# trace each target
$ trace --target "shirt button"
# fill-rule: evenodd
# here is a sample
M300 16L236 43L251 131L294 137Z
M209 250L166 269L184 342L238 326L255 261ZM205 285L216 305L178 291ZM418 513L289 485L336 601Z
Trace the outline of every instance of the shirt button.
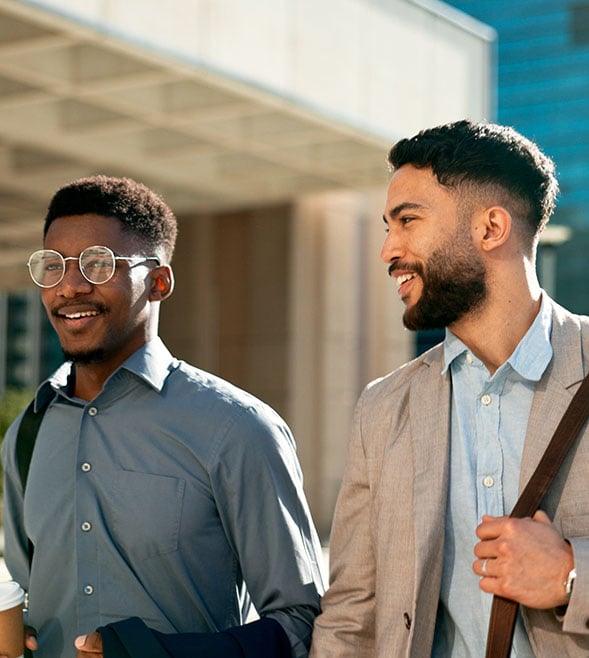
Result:
M483 480L483 484L486 488L490 488L493 487L494 483L494 478L491 476L486 476Z
M88 532L92 529L92 525L90 522L86 521L81 524L81 530L84 532Z
M486 394L481 397L481 402L484 406L488 406L491 402L491 396L487 394Z
M92 585L88 584L89 585L84 586L83 591L85 595L91 595L94 593L94 589Z
M81 464L81 470L85 473L89 472L90 471L92 467L90 463L85 462Z
M473 358L471 354L469 353L467 353L466 356L466 361L468 364L472 364L473 362Z
M94 416L96 416L98 412L98 409L95 407L90 407L88 410L88 414L93 417Z

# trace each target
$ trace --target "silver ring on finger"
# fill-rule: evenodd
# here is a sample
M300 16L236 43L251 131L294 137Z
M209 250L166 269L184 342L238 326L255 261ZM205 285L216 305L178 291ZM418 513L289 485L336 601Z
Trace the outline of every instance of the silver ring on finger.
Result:
M484 559L481 566L481 572L483 576L487 576L487 565L488 559Z

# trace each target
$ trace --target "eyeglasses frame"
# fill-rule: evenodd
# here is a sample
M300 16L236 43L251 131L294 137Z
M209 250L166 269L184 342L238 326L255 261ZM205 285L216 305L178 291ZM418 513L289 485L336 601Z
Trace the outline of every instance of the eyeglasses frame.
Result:
M65 277L67 261L73 260L78 262L78 268L80 272L87 281L93 285L103 285L112 279L116 270L116 261L125 261L129 263L131 268L142 263L142 262L152 260L157 262L157 266L161 266L161 261L159 257L155 256L130 256L128 257L115 255L112 249L103 245L93 245L86 248L76 257L65 257L58 251L51 249L41 249L37 250L30 255L27 264L30 276L34 283L39 287L45 289L49 289L55 287L61 283ZM111 274L105 281L97 282L91 280L84 272L81 265L81 259L85 252L96 248L107 250L111 254L115 264ZM34 256L43 252L50 252L60 257L63 262L63 267L62 274L58 281L49 285L44 285L40 283L34 278L31 268L31 261Z

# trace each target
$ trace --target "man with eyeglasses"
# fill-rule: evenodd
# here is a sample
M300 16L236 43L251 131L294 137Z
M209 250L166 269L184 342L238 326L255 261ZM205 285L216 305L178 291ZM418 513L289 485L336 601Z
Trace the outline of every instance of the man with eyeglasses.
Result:
M33 252L28 261L29 274L41 290L42 302L61 343L66 362L36 391L35 407L45 410L33 452L24 497L15 451L22 413L8 431L1 451L5 473L4 516L7 567L29 594L26 623L36 630L25 641L39 658L74 658L76 636L91 633L78 641L81 656L103 654L108 658L125 655L124 644L149 646L144 655L255 656L307 656L313 622L323 590L320 547L304 495L293 437L283 420L264 403L224 381L174 358L157 335L160 304L173 292L172 256L177 233L176 218L162 199L146 187L131 180L96 176L65 185L53 197L45 220L43 249ZM252 602L261 618L244 625Z

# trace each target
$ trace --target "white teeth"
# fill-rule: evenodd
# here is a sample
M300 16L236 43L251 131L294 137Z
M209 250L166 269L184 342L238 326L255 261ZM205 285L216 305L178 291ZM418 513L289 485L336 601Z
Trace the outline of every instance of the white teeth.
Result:
M92 317L98 315L98 312L94 311L89 311L85 312L81 312L73 314L65 314L66 319L78 319L86 317Z
M405 282L415 277L415 274L411 273L407 274L405 274L400 276L396 278L397 285L400 286Z

